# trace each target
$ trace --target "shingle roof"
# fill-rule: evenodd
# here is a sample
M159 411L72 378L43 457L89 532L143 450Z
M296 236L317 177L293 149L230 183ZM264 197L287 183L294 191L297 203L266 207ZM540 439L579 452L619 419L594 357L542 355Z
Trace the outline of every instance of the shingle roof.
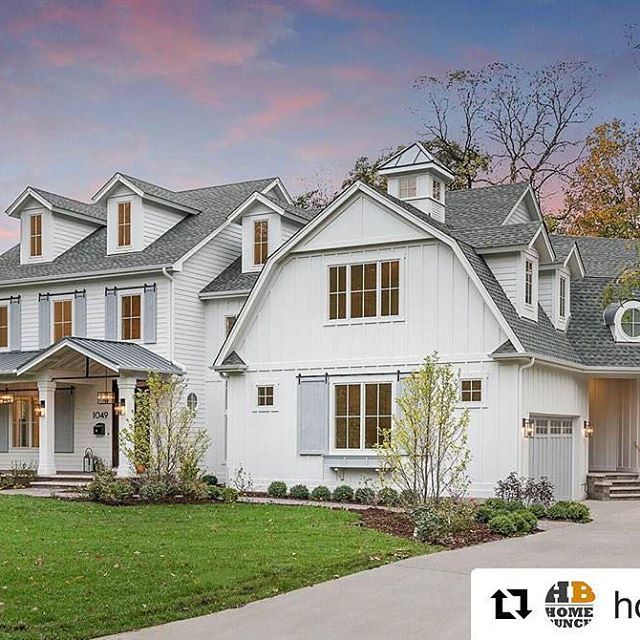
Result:
M88 203L83 202L63 196L35 187L30 187L33 191L37 193L50 203L53 207L63 209L90 217L100 221L106 221L106 207L100 204Z
M554 235L550 236L553 246L557 253L566 255L573 243L577 243L585 268L587 276L615 278L626 267L631 266L635 263L637 256L636 248L640 245L640 241L618 238L587 237Z
M499 248L512 246L517 247L524 245L528 245L538 232L543 224L540 222L525 223L482 227L470 229L457 229L454 233L457 238L468 243L477 249Z
M245 367L246 365L242 358L235 352L237 351L232 351L225 359L222 364L222 367L236 366Z
M201 290L201 293L232 291L250 291L258 278L259 272L242 273L242 259L238 258Z
M80 273L84 274L108 272L114 270L149 266L167 266L179 259L225 221L227 216L254 191L264 189L274 179L261 179L184 192L199 200L204 206L200 214L187 216L142 251L115 255L106 255L106 228L102 227L52 261L47 263L21 265L19 244L15 246L0 256L0 282L17 281L33 278L46 278Z
M186 206L201 211L207 205L198 198L190 196L190 191L176 192L154 184L126 174L120 174L140 189L145 193L165 200L177 204Z
M321 208L309 209L298 207L275 197L267 195L265 197L279 206L287 212L303 218L307 220L311 220L322 210Z

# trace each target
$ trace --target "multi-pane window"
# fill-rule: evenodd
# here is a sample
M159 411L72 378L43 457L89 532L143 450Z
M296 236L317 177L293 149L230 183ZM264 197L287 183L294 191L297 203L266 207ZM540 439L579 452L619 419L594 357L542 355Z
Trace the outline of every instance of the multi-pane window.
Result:
M268 254L268 221L264 220L254 222L254 265L260 265L266 262Z
M266 386L257 386L257 407L274 407L274 387L270 385Z
M560 277L559 284L559 314L561 318L566 318L566 301L567 285L567 281L565 277Z
M560 419L534 418L535 428L535 435L538 436L561 435L570 436L573 432L573 421L570 419Z
M226 316L225 319L225 335L229 335L235 324L237 318L238 317L234 315L232 316Z
M16 396L12 405L12 446L18 448L35 448L39 447L39 421L36 415L35 409L39 402L37 396L33 395Z
M400 264L398 260L329 267L329 319L386 317L399 315L400 281Z
M417 185L416 176L403 176L398 179L399 198L402 199L416 197L417 193Z
M533 303L533 262L529 260L525 260L525 304L530 305Z
M54 342L72 334L72 300L60 300L54 301L53 308L53 336Z
M141 338L141 297L138 293L134 295L123 295L121 299L121 338L124 340L136 340Z
M0 306L0 348L4 348L8 347L9 332L8 321L8 308L5 304L4 306Z
M42 255L42 214L36 214L31 216L30 217L30 255L33 257L38 257Z
M442 184L441 182L437 180L433 180L432 187L432 195L434 199L439 201L441 200L442 192Z
M335 386L335 449L370 449L382 444L386 435L391 428L392 420L392 383L359 383L355 384L339 384Z
M117 224L117 243L118 247L126 247L131 245L131 202L127 201L118 203Z
M465 379L461 381L461 402L482 402L482 379Z
M621 326L624 333L631 338L636 338L640 336L640 309L634 308L625 310L621 320Z

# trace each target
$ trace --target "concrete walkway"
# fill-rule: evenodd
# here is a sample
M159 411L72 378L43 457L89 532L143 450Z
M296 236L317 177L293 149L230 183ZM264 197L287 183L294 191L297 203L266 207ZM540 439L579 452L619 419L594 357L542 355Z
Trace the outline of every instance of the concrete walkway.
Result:
M523 538L506 540L406 560L233 609L210 615L110 637L119 640L172 640L178 638L193 640L300 640L353 640L358 637L372 640L437 638L441 640L462 640L469 637L470 572L478 567L640 567L640 502L590 502L595 521L587 525L554 526L547 531Z

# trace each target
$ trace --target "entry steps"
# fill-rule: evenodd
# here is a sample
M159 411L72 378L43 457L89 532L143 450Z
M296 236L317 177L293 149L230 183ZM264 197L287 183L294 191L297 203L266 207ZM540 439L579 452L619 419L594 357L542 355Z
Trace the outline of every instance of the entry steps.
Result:
M90 483L93 478L93 474L87 473L62 472L49 476L38 476L30 482L30 486L36 488L45 488L60 491L76 491L85 487Z
M592 471L587 474L587 491L589 498L597 500L640 500L640 474L636 472L598 471Z

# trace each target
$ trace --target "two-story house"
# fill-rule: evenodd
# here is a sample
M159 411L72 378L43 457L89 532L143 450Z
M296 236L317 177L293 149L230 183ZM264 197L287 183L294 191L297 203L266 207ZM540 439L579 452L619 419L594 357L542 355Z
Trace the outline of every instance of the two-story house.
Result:
M209 368L265 259L309 220L310 212L297 210L281 180L272 178L176 192L117 172L87 204L29 186L9 207L6 214L20 220L20 243L0 256L0 469L7 469L15 462L37 463L39 476L82 470L86 450L125 475L133 472L120 447L120 430L133 416L135 391L151 372L183 375L187 386L187 403L196 410L196 425L207 428L213 440L207 465L224 474L225 383ZM222 295L213 279L236 283Z
M619 239L578 238L549 234L530 186L514 184L458 191L444 189L452 174L417 143L390 158L379 170L388 180L387 193L361 183L353 184L291 238L270 255L213 365L226 379L226 455L228 472L242 466L260 487L275 479L333 486L346 481L355 486L375 476L379 463L374 449L392 423L404 378L435 350L460 373L460 408L470 409L471 494L491 496L496 481L514 470L525 476L550 476L558 497L583 498L589 477L593 494L626 497L640 495L638 479L639 451L640 301L602 307L602 290L623 268L635 262L635 245ZM206 295L220 296L220 312L238 313L231 296L245 296L253 283L238 263L209 284Z

